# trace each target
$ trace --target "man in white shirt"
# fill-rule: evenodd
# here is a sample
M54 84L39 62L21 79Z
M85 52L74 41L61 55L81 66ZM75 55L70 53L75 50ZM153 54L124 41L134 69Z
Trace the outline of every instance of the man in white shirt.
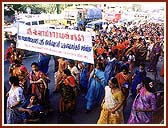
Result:
M69 60L68 67L68 69L71 71L72 77L73 75L75 79L78 85L79 85L79 79L80 73L78 69L75 65L75 61L73 60Z

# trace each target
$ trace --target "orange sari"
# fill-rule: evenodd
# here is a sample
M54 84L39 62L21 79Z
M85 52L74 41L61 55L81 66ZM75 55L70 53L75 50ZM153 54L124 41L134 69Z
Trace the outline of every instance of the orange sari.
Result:
M130 74L128 74L124 75L123 72L119 72L121 73L117 73L115 77L116 77L120 88L122 91L125 97L125 101L128 96L129 94L129 86L128 88L123 86L126 82L130 83L131 84L132 83L132 79Z
M98 49L96 50L98 55L102 55L105 50L104 48L98 47L100 48L96 48Z
M15 67L11 73L11 76L17 76L19 78L20 86L24 88L24 94L27 95L28 91L28 83L27 85L28 78L28 74L29 74L25 66L21 65L20 67Z
M117 73L115 77L117 78L120 89L124 83L127 82L131 83L131 75L129 74L124 75L123 72L119 72L121 73Z
M123 43L119 43L117 46L118 51L117 60L120 60L123 55L125 47Z
M112 52L114 53L114 52L117 48L117 46L112 46L111 49Z
M55 82L56 80L55 85L55 90L58 91L60 87L59 86L60 81L61 81L64 74L63 71L66 67L66 62L61 58L59 59L58 60L59 63L58 70L55 74Z

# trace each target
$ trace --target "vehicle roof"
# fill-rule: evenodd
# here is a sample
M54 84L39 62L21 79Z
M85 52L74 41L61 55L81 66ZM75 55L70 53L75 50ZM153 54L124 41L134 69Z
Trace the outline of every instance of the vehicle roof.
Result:
M20 21L27 22L38 21L45 20L41 18L36 19L34 18L23 18L16 21L17 22L22 22Z
M79 11L84 10L82 11L86 10L85 11L87 10L87 14L85 18L89 19L93 19L93 18L97 19L102 18L102 10L101 9L94 6L77 6L75 7L70 7L65 9L64 11L66 12L67 11L72 11L70 12L75 11Z
M49 24L43 24L39 25L33 25L33 27L43 28L46 27L57 27L55 25Z
M99 24L104 22L108 22L105 20L97 20L95 21L90 22L87 24Z

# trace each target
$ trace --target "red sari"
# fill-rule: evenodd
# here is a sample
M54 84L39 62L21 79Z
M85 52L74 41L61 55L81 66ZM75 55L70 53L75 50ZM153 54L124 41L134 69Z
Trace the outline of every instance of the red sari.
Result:
M14 50L14 48L10 47L8 47L5 54L5 59L9 59L8 58L10 59L10 57L12 54Z
M37 73L31 72L30 73L29 79L32 81L39 81L37 80L42 79L42 82L40 83L36 83L32 84L32 94L36 94L38 96L39 100L42 100L44 96L45 98L45 92L47 88L47 85L45 81L46 76L45 76L43 72L39 71L35 72Z

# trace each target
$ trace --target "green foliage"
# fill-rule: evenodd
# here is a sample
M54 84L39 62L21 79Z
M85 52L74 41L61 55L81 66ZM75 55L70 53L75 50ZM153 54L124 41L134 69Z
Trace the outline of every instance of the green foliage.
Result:
M6 4L3 6L7 6L9 8L8 10L4 9L5 14L7 13L11 15L12 15L16 12L15 11L19 12L18 11L20 12L27 13L26 10L28 7L31 9L31 13L33 14L48 13L52 14L56 12L57 12L59 15L64 8L64 5L62 4Z

